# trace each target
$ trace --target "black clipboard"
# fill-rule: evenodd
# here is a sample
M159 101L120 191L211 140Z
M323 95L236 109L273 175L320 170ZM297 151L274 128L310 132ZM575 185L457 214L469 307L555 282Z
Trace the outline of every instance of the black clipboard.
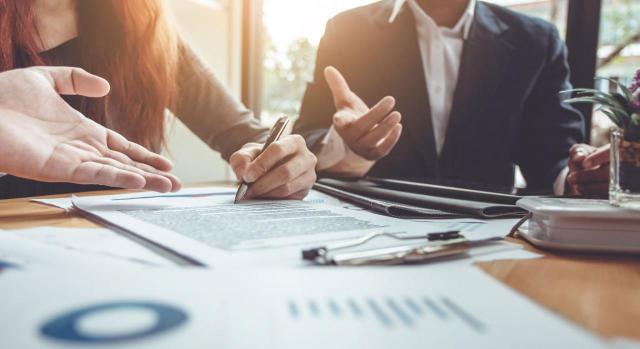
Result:
M395 205L404 209L413 208L411 213L415 214L424 209L441 213L455 214L461 217L488 219L495 218L508 218L521 217L527 213L525 210L514 205L447 197L385 188L369 180L350 180L327 178L321 178L315 188L319 190L325 189L325 193L350 201L378 212L383 211L379 209L380 203ZM321 186L337 189L340 193L330 192ZM429 218L434 214L421 214L422 218Z
M516 205L516 202L525 197L520 195L465 188L459 187L439 185L435 184L402 180L371 177L365 179L374 183L383 188L415 193L451 198L484 202L508 205Z

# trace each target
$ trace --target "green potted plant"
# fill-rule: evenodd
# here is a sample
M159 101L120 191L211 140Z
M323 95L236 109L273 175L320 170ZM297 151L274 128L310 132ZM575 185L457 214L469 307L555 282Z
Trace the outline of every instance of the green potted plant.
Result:
M603 113L614 123L615 127L611 133L611 159L609 196L611 204L632 208L640 208L640 70L638 70L631 85L627 87L614 80L605 78L595 78L609 81L616 86L616 91L606 93L593 89L575 89L565 92L574 93L574 97L564 101L571 104L580 103L586 103L598 106L594 109Z

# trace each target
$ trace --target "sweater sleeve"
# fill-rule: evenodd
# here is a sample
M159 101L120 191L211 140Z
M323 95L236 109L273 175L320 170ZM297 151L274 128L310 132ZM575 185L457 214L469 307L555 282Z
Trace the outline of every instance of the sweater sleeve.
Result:
M245 144L251 142L263 142L266 138L268 131L240 101L232 95L228 88L223 84L189 46L182 41L180 49L178 64L177 93L173 113L193 132L213 149L220 152L223 158L228 161L230 156Z

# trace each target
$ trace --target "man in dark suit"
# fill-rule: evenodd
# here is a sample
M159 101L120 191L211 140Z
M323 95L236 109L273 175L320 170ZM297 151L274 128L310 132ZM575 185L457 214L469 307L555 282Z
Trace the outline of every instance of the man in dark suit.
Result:
M504 186L513 186L515 164L521 168L529 188L563 193L568 169L569 148L584 139L584 120L576 110L563 103L560 92L571 88L565 47L554 25L499 6L473 0L387 0L344 12L329 21L319 48L314 79L306 91L295 131L301 133L318 157L318 170L333 173L387 177L447 179Z

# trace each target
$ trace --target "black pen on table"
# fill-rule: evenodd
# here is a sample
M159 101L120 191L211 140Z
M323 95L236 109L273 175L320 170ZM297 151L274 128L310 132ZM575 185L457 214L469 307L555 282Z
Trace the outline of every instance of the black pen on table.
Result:
M268 147L268 146L277 141L278 141L283 134L290 120L287 116L281 116L276 122L272 128L271 127L270 133L263 147L258 156L264 152ZM234 201L234 204L241 202L244 198L249 188L249 184L241 180L241 184L238 188Z

